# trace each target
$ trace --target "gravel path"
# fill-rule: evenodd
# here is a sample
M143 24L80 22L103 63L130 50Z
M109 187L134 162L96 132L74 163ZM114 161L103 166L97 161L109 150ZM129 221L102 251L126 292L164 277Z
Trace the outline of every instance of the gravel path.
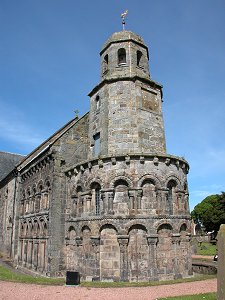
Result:
M183 295L196 294L212 292L216 292L217 286L217 279L211 279L209 280L199 281L187 283L182 283L170 285L166 285L151 287L129 288L92 288L64 286L54 286L32 285L0 281L0 300L5 300L70 300L74 299L79 300L155 300L161 297L176 296Z

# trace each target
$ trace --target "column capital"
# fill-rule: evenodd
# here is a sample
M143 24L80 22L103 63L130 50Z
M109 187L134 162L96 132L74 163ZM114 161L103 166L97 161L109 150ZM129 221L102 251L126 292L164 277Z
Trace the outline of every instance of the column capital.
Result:
M175 244L179 244L180 242L180 236L182 235L178 234L173 234L172 237L172 243Z
M121 249L121 250L126 248L128 245L129 240L129 236L127 235L118 235L117 237L119 245Z
M142 196L143 190L141 188L136 190L137 192L137 196L140 197Z
M82 246L83 242L83 238L81 237L76 237L75 239L77 246Z
M152 235L148 235L147 238L148 245L156 245L158 241L158 234L150 234Z
M134 197L136 192L135 190L129 190L128 193L129 197Z
M92 236L90 237L92 246L99 246L100 244L100 236Z

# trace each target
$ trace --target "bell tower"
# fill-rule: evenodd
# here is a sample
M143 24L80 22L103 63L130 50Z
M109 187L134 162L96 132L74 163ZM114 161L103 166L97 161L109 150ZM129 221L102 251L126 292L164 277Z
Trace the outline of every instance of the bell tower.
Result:
M90 93L90 120L89 135L91 143L90 147L89 158L93 158L100 155L108 156L145 153L146 154L165 154L166 150L163 119L162 112L162 86L151 79L148 65L149 56L148 49L141 37L130 31L123 30L123 31L114 33L105 43L100 53L101 63L101 82Z

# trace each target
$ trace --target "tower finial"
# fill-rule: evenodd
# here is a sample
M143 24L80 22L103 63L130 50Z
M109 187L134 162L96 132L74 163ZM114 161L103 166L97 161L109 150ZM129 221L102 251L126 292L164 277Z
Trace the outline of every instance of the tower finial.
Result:
M78 119L79 117L78 113L79 115L79 110L75 110L74 113L75 111L75 118Z
M123 30L125 30L125 17L127 16L128 12L128 10L125 11L125 12L121 14L122 22Z

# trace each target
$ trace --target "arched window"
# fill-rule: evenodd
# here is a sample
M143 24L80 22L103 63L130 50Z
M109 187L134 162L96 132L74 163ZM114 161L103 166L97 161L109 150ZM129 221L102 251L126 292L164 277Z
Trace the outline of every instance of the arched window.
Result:
M101 193L101 187L98 183L94 183L91 185L92 191L92 195L94 195L95 207L95 213L96 215L100 215L100 209Z
M75 240L76 234L75 230L73 226L70 226L68 232L68 236L71 241Z
M104 62L107 66L108 64L108 55L107 53L104 57Z
M39 193L35 198L35 211L38 212L40 210L41 196Z
M95 189L95 203L96 211L95 209L96 215L100 215L100 187L99 187Z
M142 56L143 56L142 52L138 50L137 53L137 66L142 66Z
M100 98L98 94L95 99L96 105L96 109L97 111L100 107Z
M173 209L174 195L174 191L177 185L177 184L174 180L170 180L167 185L168 191L167 203L168 209L168 213L171 214L173 213Z
M27 194L26 209L26 213L30 213L31 211L31 191L29 186L27 190Z
M108 68L108 63L109 59L108 58L108 54L106 54L103 59L103 66L102 64L103 69L103 73L107 72Z
M124 48L120 48L118 51L118 65L125 64L126 64L126 50Z
M94 156L98 156L100 154L101 150L100 137L100 133L96 133L93 137L94 143L93 152Z
M83 197L81 197L82 189L81 185L80 187L79 185L76 190L76 196L73 201L73 215L77 215L77 213L80 217L81 215L82 214L84 209L83 204L84 204L83 201Z
M43 235L46 236L47 236L48 231L47 226L46 222L45 224L44 222Z
M21 224L20 231L20 235L21 237L24 236L24 228L23 224Z
M115 214L119 214L126 215L129 213L128 202L129 204L128 187L128 183L126 180L122 179L118 179L114 184L115 192L113 203L113 209L115 213Z
M142 184L142 195L141 204L141 208L145 210L151 210L156 209L157 204L156 195L156 187L154 181L150 179L145 179Z
M20 203L20 212L22 216L24 213L24 202L23 199Z

